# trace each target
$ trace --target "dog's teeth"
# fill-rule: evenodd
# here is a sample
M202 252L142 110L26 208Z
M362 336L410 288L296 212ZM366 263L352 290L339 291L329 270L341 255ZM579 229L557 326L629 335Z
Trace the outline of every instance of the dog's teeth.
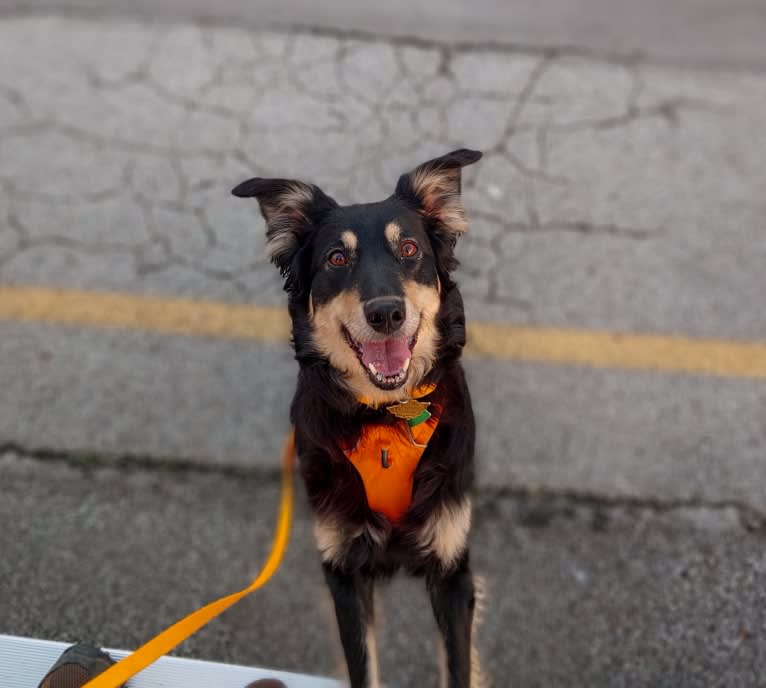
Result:
M408 369L411 361L411 357L406 359L405 363L404 363L402 371L397 375L397 377L407 372Z
M369 363L368 366L368 368L373 375L378 376L378 372L374 364L373 363Z

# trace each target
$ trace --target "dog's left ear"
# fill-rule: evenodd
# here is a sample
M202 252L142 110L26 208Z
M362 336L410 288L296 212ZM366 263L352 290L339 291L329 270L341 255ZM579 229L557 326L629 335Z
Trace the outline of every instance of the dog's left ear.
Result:
M410 172L401 176L396 187L396 195L418 209L425 218L432 221L435 232L452 244L467 230L468 226L461 198L461 168L476 162L482 157L482 152L465 149L460 149L422 164Z
M294 264L296 258L308 237L321 220L324 214L337 207L337 203L316 186L293 180L254 178L241 183L232 190L232 194L239 197L256 197L267 225L267 239L266 250L273 263L280 269L281 274L287 278L286 288L294 287L297 276Z

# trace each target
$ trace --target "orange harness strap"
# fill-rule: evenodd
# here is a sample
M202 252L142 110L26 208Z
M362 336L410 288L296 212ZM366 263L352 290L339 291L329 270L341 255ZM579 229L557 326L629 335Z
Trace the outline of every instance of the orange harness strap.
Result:
M414 473L439 422L439 408L434 404L434 414L422 421L417 418L411 420L401 419L394 424L366 424L363 428L359 441L355 447L343 451L354 466L362 479L370 508L385 515L393 523L398 522L411 505ZM424 393L434 391L432 387ZM424 396L423 391L417 396Z

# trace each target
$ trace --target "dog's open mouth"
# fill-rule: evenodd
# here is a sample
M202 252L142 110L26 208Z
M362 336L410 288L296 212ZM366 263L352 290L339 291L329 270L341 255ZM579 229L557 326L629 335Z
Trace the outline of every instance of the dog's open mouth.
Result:
M407 378L413 350L418 336L404 337L393 337L378 341L361 342L354 339L344 326L343 333L349 345L354 351L373 384L382 389L387 390L395 389L403 385Z

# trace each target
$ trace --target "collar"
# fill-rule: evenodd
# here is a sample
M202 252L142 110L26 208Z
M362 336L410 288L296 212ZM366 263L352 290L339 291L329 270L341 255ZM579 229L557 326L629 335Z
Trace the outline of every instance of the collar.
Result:
M419 399L432 393L437 387L436 383L426 383L418 385L409 395L398 401L400 404L411 399ZM356 398L360 404L375 408L379 408L369 397L361 396ZM398 402L390 402L395 405Z

